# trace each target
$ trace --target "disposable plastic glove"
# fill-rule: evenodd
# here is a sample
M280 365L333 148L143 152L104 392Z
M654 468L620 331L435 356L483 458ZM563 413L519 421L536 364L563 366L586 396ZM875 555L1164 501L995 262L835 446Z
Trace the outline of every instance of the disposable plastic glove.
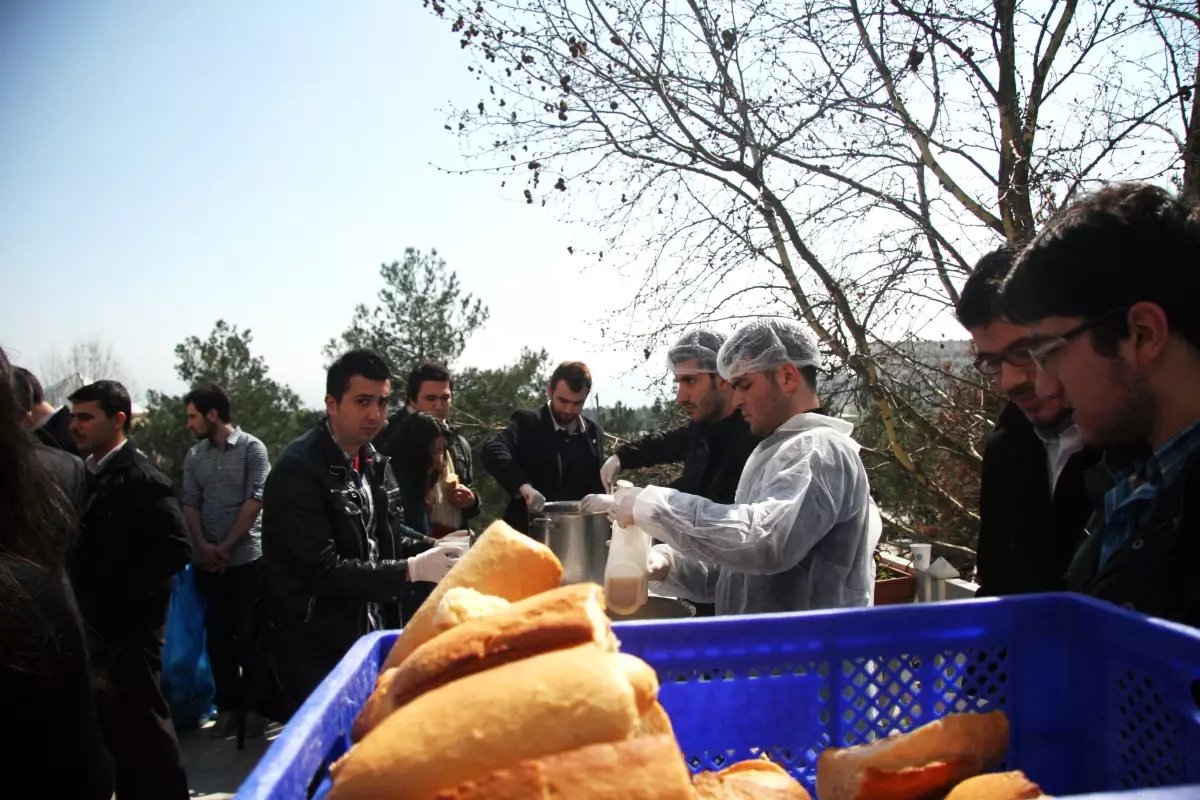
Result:
M453 543L440 544L407 560L409 579L414 582L423 581L437 583L446 575L466 550L465 543Z
M602 466L600 472L601 481L606 491L611 492L622 469L620 460L617 455L613 455L606 460Z
M670 570L671 562L669 558L664 554L653 549L648 556L648 580L655 582L661 581L665 579Z
M615 521L622 527L628 527L634 524L634 505L642 490L641 488L634 488L623 492L608 513L609 518Z
M527 509L531 512L539 512L543 510L546 501L544 496L529 484L524 484L519 488L519 492L525 501Z
M600 513L607 513L615 506L616 502L614 496L607 494L592 494L584 497L580 505L580 511L585 514Z

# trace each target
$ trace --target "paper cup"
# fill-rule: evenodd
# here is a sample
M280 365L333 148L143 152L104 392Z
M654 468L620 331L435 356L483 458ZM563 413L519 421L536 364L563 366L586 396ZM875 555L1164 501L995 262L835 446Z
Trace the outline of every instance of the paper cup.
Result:
M930 568L932 544L926 543L912 543L911 548L912 560L914 569L918 571L924 571Z

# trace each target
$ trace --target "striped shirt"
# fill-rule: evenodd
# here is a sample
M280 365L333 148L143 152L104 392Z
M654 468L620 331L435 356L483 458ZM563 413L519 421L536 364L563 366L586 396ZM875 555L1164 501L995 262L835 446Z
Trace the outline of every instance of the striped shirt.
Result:
M219 545L230 532L244 502L251 499L262 501L264 485L270 468L267 450L261 441L236 427L222 448L207 440L199 442L189 450L184 466L183 505L197 509L200 515L202 532L206 542ZM261 513L247 533L236 542L229 554L228 566L237 566L251 562L261 557Z

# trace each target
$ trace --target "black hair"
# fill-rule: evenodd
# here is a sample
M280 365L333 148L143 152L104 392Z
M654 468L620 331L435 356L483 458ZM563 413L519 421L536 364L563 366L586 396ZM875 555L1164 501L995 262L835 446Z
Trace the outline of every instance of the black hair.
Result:
M428 413L418 412L409 415L402 421L389 449L393 453L401 472L414 476L422 476L428 479L432 465L432 445L439 438L449 438L449 429L440 419Z
M818 368L814 365L809 365L798 369L807 386L815 393L818 387Z
M1158 187L1141 183L1115 183L1084 197L1057 214L1020 254L1004 284L1001 299L1003 313L1018 323L1031 323L1053 316L1098 320L1109 315L1091 331L1093 345L1102 356L1115 354L1116 342L1129 336L1128 316L1114 313L1141 301L1160 305L1168 319L1170 330L1200 349L1200 317L1190 307L1200 293L1200 229L1192 202Z
M358 375L373 381L383 381L391 379L391 370L384 358L374 351L367 349L355 349L342 354L327 370L326 393L340 400L349 389L352 377Z
M969 330L987 325L1002 317L1000 305L1001 284L1012 268L1015 252L1006 245L990 252L980 258L961 290L959 299L955 305L955 314L960 324Z
M22 417L29 413L34 407L42 404L45 400L44 390L42 385L35 375L23 367L12 367L12 385Z
M95 402L108 418L112 418L119 412L123 413L125 417L123 428L126 435L130 432L132 421L132 403L130 395L122 383L110 380L100 380L82 387L70 395L69 399L71 403L86 402Z
M194 405L196 409L202 416L206 416L211 411L216 411L220 421L227 423L231 421L231 407L229 395L222 386L214 382L207 382L196 386L184 396L184 403L185 407L189 404Z
M453 380L451 374L447 368L435 362L424 362L413 369L408 376L406 389L408 401L416 401L418 397L422 383L429 382L448 383L450 388L453 389Z
M549 382L550 387L552 391L559 381L565 381L571 392L591 391L592 385L592 378L589 368L583 362L563 362L553 372Z

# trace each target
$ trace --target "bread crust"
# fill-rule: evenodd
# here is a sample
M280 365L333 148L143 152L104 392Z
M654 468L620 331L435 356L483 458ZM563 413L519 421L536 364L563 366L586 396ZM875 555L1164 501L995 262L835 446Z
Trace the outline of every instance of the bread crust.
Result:
M464 587L515 602L559 586L562 580L562 565L549 548L517 532L501 520L488 527L478 540L445 576L399 634L383 666L385 670L399 665L421 645L436 635L433 620L442 597L451 588Z
M441 791L524 761L603 742L616 742L630 737L639 725L641 710L653 707L658 682L652 667L631 656L606 652L591 644L532 657L475 674L428 692L391 714L331 768L333 783L330 800L385 798L392 800L427 800Z
M352 740L358 741L390 714L427 692L462 678L539 654L589 643L603 649L616 649L610 621L604 611L603 588L595 584L576 584L550 590L510 605L506 610L464 622L426 642L398 667L384 672L352 727Z
M635 800L692 800L693 794L684 760L673 737L663 735L594 745L525 762L438 793L433 800Z
M958 783L996 765L1007 750L1010 732L1007 717L1001 710L984 714L954 714L925 725L906 734L891 736L866 745L826 749L817 760L817 792L821 800L868 800L873 797L891 800L917 800L949 789Z
M435 637L466 621L491 615L505 610L511 606L508 600L490 595L486 595L466 587L453 587L444 593L436 609L432 622Z
M959 784L946 796L945 800L1040 800L1047 797L1037 784L1033 782L1021 771L980 775L966 780Z
M803 786L778 765L764 759L740 762L718 772L709 772L697 774L694 779L694 786L698 800L811 800L811 796Z

